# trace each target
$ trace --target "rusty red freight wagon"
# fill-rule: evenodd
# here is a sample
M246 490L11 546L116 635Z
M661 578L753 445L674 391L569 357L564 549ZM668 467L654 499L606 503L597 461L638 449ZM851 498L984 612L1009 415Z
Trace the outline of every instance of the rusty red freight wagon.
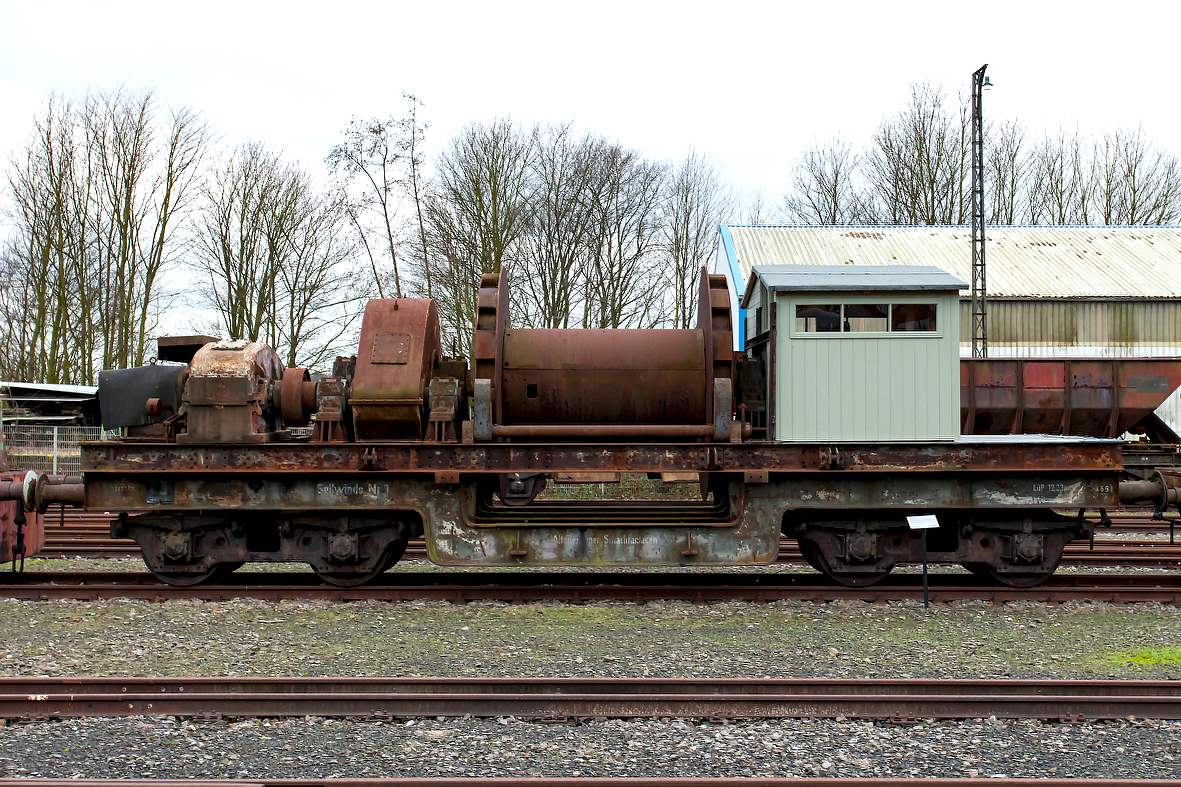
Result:
M1181 358L1002 358L998 359L962 359L960 369L963 434L1010 434L1031 433L1118 437L1128 431L1140 431L1174 443L1178 438L1154 413L1181 384Z

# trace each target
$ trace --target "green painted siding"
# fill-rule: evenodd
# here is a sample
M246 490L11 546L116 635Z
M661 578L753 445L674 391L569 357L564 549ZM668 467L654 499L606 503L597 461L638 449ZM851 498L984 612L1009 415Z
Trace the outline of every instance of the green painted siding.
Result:
M951 440L959 437L959 336L955 293L882 294L867 297L851 297L847 294L778 294L776 439L786 441L872 441ZM802 335L795 332L795 304L842 303L938 303L938 331L930 333L882 334L835 333Z

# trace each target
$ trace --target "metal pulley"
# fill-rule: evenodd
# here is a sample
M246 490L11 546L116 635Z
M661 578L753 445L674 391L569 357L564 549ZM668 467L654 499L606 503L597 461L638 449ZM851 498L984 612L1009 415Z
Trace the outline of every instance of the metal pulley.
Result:
M305 368L288 368L284 370L280 385L275 390L275 407L279 410L284 426L303 426L309 423L312 414L316 412L317 404L317 384L311 381L309 371Z

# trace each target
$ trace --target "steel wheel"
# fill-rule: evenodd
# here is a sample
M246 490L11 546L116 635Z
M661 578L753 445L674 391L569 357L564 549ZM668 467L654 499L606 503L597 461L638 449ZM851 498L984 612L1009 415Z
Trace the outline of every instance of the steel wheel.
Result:
M207 581L219 573L219 566L216 565L202 572L173 572L153 569L149 566L149 571L162 582L171 586L186 587L198 585Z
M848 572L836 571L832 569L822 550L813 542L809 540L800 540L799 544L802 553L809 564L833 580L843 585L851 587L867 587L879 583L889 575L892 567L874 572Z
M995 567L984 564L984 574L996 583L1016 588L1029 588L1037 586L1044 582L1054 574L1055 568L1036 572L1023 572L1019 573L998 571Z
M326 571L313 567L313 571L320 579L329 584L340 587L355 587L368 583L389 569L400 559L406 548L409 539L401 539L388 546L385 552L372 570L363 572L338 572Z

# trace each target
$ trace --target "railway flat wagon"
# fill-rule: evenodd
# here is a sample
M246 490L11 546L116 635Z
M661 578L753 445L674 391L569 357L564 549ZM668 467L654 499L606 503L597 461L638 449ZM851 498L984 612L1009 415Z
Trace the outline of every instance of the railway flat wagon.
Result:
M112 535L137 540L150 570L169 584L194 584L254 561L306 562L327 582L344 586L367 582L397 562L410 538L424 534L430 560L446 566L719 566L767 564L776 560L781 533L796 537L808 562L840 583L866 586L924 555L907 517L933 513L941 526L929 534L929 560L961 564L1006 585L1035 585L1054 572L1066 542L1093 534L1080 512L1138 499L1162 507L1176 504L1176 484L1167 470L1125 471L1119 439L1054 435L964 435L957 326L949 307L963 284L935 268L844 270L841 277L756 271L744 301L757 321L744 350L736 352L726 279L701 272L696 328L676 330L543 330L512 327L506 276L482 277L470 360L443 357L438 312L430 299L373 300L367 304L356 356L338 358L331 375L314 381L305 369L287 369L266 344L196 338L168 343L168 355L186 363L104 372L99 378L105 428L122 430L122 438L83 445L80 482L32 482L23 505L35 511L59 503L124 513L112 526ZM696 480L700 493L694 500L560 500L543 494L550 479L674 474Z

